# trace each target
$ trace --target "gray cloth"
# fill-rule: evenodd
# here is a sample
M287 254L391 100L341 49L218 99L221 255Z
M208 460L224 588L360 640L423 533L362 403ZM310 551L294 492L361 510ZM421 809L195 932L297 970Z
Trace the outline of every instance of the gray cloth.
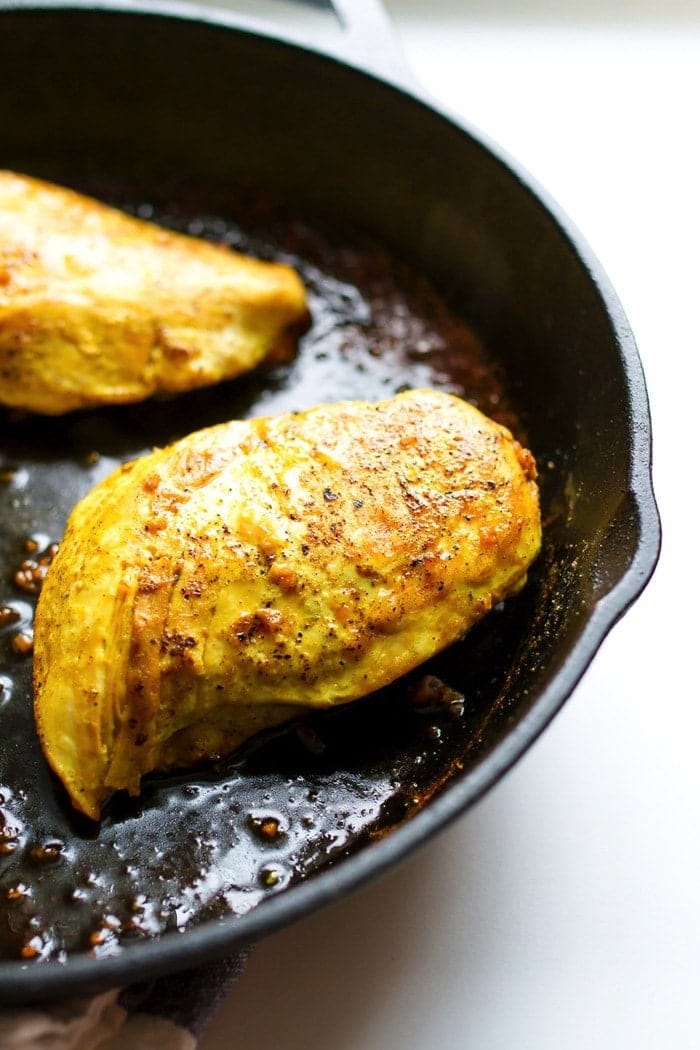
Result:
M248 953L246 949L224 960L207 966L162 977L147 983L111 990L94 997L0 1011L0 1047L4 1050L122 1050L126 1047L142 1050L194 1050L198 1041L215 1014L221 1002L243 970Z

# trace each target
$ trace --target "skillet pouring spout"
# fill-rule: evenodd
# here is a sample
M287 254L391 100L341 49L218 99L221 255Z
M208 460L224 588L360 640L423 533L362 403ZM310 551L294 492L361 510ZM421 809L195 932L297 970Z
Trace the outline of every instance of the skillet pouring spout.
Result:
M0 2L0 168L55 182L158 224L294 268L304 283L312 320L293 359L221 384L135 405L109 405L47 418L0 409L0 893L7 920L0 935L0 1000L16 1003L95 991L218 959L351 890L407 856L475 802L531 745L571 694L608 632L646 586L659 556L660 528L651 482L651 431L644 377L632 334L615 293L585 241L547 194L510 158L462 119L444 111L395 66L382 76L376 53L360 52L360 13L378 5L340 5L358 55L326 54L298 37L219 12L159 4ZM41 751L32 716L31 634L36 596L74 505L119 465L211 425L291 413L342 400L381 401L409 388L429 388L466 399L509 429L536 458L544 540L524 587L441 653L348 709L315 713L248 745L229 759L144 778L139 799L113 798L98 825L72 812Z

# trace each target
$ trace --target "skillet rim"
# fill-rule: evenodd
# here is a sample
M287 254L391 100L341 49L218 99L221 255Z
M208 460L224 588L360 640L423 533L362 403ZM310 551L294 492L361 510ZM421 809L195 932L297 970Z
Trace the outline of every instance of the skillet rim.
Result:
M524 189L559 232L584 269L614 335L624 375L629 443L629 486L622 495L631 500L636 518L635 551L622 575L594 605L582 631L549 683L519 722L476 766L434 798L406 823L347 858L280 892L245 914L224 916L179 933L167 933L158 939L124 946L120 954L102 959L75 954L63 962L0 961L0 1002L21 1003L101 990L203 964L246 946L358 888L416 851L476 802L509 771L542 733L572 693L612 628L644 590L657 565L661 542L661 526L652 483L652 435L648 398L642 366L632 331L614 289L586 240L548 192L510 155L478 129L435 99L411 78L409 84L380 74L356 59L317 48L294 33L269 27L258 20L177 0L97 0L0 0L0 21L4 13L32 12L105 14L182 21L247 36L263 36L278 46L310 52L319 58L351 70L397 93L472 140L472 144L491 155Z

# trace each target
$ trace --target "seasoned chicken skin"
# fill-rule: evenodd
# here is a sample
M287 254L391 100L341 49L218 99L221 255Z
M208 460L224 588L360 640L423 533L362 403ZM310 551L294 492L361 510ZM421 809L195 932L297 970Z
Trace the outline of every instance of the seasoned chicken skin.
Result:
M325 405L300 413L233 422L201 431L118 469L77 504L40 596L35 625L35 715L44 751L78 809L97 819L102 802L118 788L137 795L142 775L229 754L254 733L311 710L346 703L388 684L463 635L495 603L520 587L541 542L534 458L507 431L455 396L425 390L408 392L376 404L350 402Z
M282 359L292 354L295 341L308 319L305 291L297 273L285 265L258 261L196 238L173 233L64 188L6 171L0 171L0 404L52 415L87 406L137 401L159 392L179 392L235 377L267 359Z

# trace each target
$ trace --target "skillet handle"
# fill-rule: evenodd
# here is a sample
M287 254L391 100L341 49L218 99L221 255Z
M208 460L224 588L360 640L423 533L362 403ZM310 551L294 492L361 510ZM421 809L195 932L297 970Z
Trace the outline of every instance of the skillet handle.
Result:
M331 4L345 31L350 56L361 62L368 70L388 79L410 86L414 79L390 17L381 0L331 0Z
M299 0L308 6L327 10L334 13L343 30L343 45L332 50L340 52L339 57L383 78L405 87L415 86L415 78L409 66L390 17L381 0Z

